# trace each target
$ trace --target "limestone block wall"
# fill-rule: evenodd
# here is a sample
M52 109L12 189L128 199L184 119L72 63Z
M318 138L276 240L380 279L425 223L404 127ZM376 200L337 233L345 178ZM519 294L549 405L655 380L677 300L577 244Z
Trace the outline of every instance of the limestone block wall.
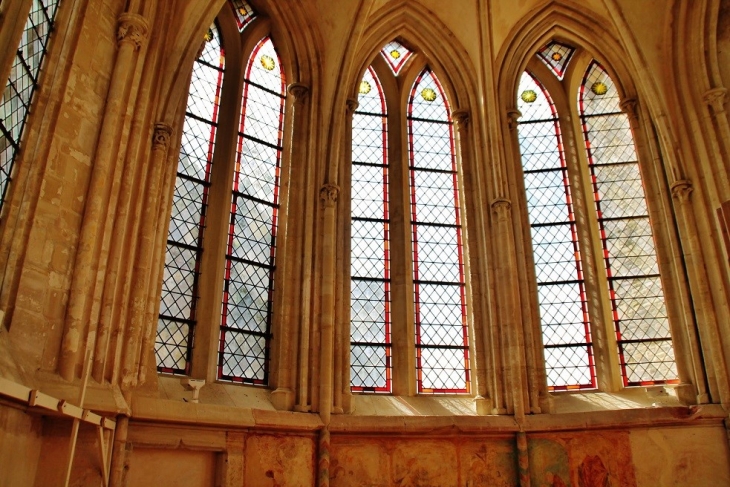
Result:
M280 240L269 385L256 387L216 382L219 295L200 299L206 318L199 321L190 377L207 381L196 404L176 377L158 376L153 352L168 225L191 70L206 30L217 17L227 43L228 76L242 76L242 55L253 41L237 32L227 0L63 0L0 218L0 377L73 403L85 388L85 407L117 421L110 485L342 486L357 485L709 486L730 484L726 421L730 398L730 267L714 210L730 198L730 125L726 111L730 13L728 0L637 2L630 0L476 0L467 2L362 0L250 0L261 15L255 34L275 36L286 70L288 89ZM680 371L680 385L666 388L627 388L611 384L594 393L548 393L529 239L515 128L515 84L538 48L556 37L610 63L635 111L632 121L647 182ZM435 398L416 394L413 382L398 385L394 395L352 395L349 384L349 281L347 277L349 132L358 82L382 45L399 36L443 77L453 105L464 184L465 230L469 248L469 324L472 341L473 380L470 394ZM72 428L71 419L7 399L0 390L0 486L61 485ZM103 469L95 430L82 425L69 485L99 485ZM0 73L8 73L19 32L15 21L31 8L29 0L0 1ZM200 276L203 287L221 286L215 255ZM218 137L236 138L236 123L227 123ZM241 87L223 97L223 105L237 103ZM230 163L234 149L215 162ZM226 226L221 215L208 228ZM390 93L404 92L394 81Z

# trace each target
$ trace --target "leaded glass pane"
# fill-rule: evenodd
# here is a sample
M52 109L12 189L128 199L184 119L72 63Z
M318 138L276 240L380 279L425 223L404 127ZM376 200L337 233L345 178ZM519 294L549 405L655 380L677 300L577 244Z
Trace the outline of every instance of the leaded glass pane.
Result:
M256 18L257 14L249 4L249 3L244 0L229 0L229 4L233 10L239 31L241 32Z
M190 349L197 320L196 307L198 296L198 284L199 264L202 257L204 233L213 156L217 131L219 98L225 69L224 54L217 26L211 25L201 56L194 63L178 162L178 169L168 233L167 251L163 279L160 308L155 346L158 370L162 372L182 374L189 371Z
M464 393L470 391L470 375L462 239L457 174L452 121L445 93L434 74L427 68L418 76L411 90L408 107L408 130L410 177L413 273L415 308L417 383L418 393Z
M557 113L549 94L538 80L529 73L524 72L518 90L518 108L523 115L518 128L537 282L540 317L543 335L545 361L549 390L596 388L596 381L584 278L582 271L576 224L571 198L571 193Z
M374 70L369 67L361 81L358 100L359 106L353 116L351 181L351 309L351 390L359 392L391 392L391 367L390 260L387 137L387 116L385 100L381 85Z
M568 65L575 51L573 47L560 43L556 41L552 41L538 51L537 56L542 61L549 67L558 78L562 80L565 74Z
M0 210L4 202L7 189L12 177L13 163L20 147L26 120L38 82L41 68L53 27L58 0L32 0L30 12L25 24L17 51L11 67L10 75L0 98Z
M279 212L279 190L285 96L285 82L280 59L271 39L267 36L257 44L248 61L245 74L237 153L232 192L231 215L226 255L218 372L218 379L267 386L275 268L276 246Z
M669 325L659 273L657 257L638 163L628 117L620 109L620 97L615 84L605 69L594 60L586 72L580 89L578 102L593 185L594 198L602 240L605 267L608 281L624 385L631 386L678 382Z
M392 41L384 46L381 51L381 55L385 59L395 75L398 75L402 68L413 53L413 52L397 41Z

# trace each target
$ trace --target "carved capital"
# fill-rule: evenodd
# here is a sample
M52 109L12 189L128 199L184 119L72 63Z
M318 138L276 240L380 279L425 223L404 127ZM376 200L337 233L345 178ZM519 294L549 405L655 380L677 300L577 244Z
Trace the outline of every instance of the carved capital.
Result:
M503 221L507 219L511 212L511 201L505 198L499 198L494 200L491 204L491 208L493 213L498 221Z
M354 113L357 109L359 107L359 103L356 99L352 98L348 98L346 102L346 106L347 114L350 115L354 114Z
M309 92L309 87L301 83L290 83L287 88L287 93L293 97L295 104L299 104L305 99Z
M337 201L340 189L337 185L327 183L320 188L320 198L324 203L325 207L334 207Z
M634 120L638 119L638 102L636 98L628 98L621 101L619 106L622 111L630 117L628 118L634 119Z
M693 190L693 186L691 181L685 179L676 181L671 185L671 190L673 197L677 199L681 202L685 202L688 201Z
M508 125L510 130L515 130L518 124L518 120L523 114L518 110L513 108L507 111L507 119Z
M469 123L470 119L470 113L468 109L459 109L452 112L452 118L456 124L459 129L466 129Z
M135 50L140 48L143 45L147 38L148 30L148 24L145 18L139 15L130 13L123 13L119 18L117 38L118 44L120 47L126 43L130 43L134 46Z
M703 96L705 103L710 106L715 114L719 114L724 112L724 107L727 93L727 89L723 87L719 87L708 90Z
M167 150L171 138L172 132L172 127L166 124L162 123L156 123L155 126L153 136L153 150Z

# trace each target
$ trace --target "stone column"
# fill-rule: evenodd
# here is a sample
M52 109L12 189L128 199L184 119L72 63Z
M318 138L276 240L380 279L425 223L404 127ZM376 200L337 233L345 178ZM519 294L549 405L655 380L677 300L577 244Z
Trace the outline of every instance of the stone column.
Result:
M135 284L132 294L130 326L122 363L122 385L134 385L145 382L147 370L156 333L156 312L159 308L159 303L155 301L157 294L157 280L151 279L158 274L154 271L154 252L157 233L157 214L162 198L162 182L167 164L172 128L168 125L159 123L155 125L147 191L147 204L143 207L141 229L138 241L138 252L135 259L133 279ZM141 348L138 344L141 336Z
M351 243L351 211L350 196L341 205L341 217L343 232L340 249L342 262L339 274L341 281L338 287L341 291L340 315L335 332L335 388L334 407L336 413L350 412L352 408L352 395L350 387L350 323L349 319L351 275L350 263ZM346 108L344 158L345 195L351 195L352 139L352 125L354 113L360 105L356 99L347 99Z
M293 372L297 369L293 359L298 355L294 352L297 345L297 336L292 329L299 320L289 312L290 303L284 301L281 322L283 327L290 327L290 332L284 333L279 333L278 357L277 362L277 388L271 393L271 401L278 410L290 410L294 407L295 399L295 379ZM294 144L300 140L296 136L304 122L303 117L306 112L302 109L310 88L301 83L292 83L287 88L287 93L294 98L289 113L293 134L289 146L289 155L288 159L290 166L294 159ZM297 270L297 266L292 266L287 258L288 248L294 248L290 243L282 247L278 252L277 260L283 263L280 273L277 277L276 281L282 296L286 299L290 295L290 275ZM307 319L300 322L308 324L298 331L302 339L306 338L308 349L309 328ZM309 357L303 350L299 350L299 357ZM303 367L305 384L307 367ZM303 388L306 394L306 386Z
M318 478L317 483L318 487L329 487L330 483L330 476L329 472L330 464L330 434L329 427L325 426L320 432L318 446L318 459L317 463L318 469Z
M511 401L514 415L519 420L523 419L525 414L524 392L524 386L522 378L522 358L523 350L520 344L519 331L521 327L520 312L518 305L518 295L517 274L512 227L512 205L509 199L503 198L497 198L491 204L494 221L494 241L498 242L496 254L495 276L499 283L497 287L498 316L503 348L506 352L503 357L504 374L507 380L507 388L512 394L505 394Z
M709 349L720 395L720 399L723 404L730 404L730 388L728 383L727 366L716 316L714 312L714 305L707 274L704 270L705 265L691 198L693 186L690 180L676 180L671 186L671 190L675 203L675 211L681 239L684 243L682 251L690 285L690 289L698 326L705 338L703 342ZM709 403L709 397L702 384L702 389L697 388L697 403ZM699 372L703 371L701 362L693 365L699 368ZM697 377L697 383L705 378L701 375ZM698 358L700 353L697 349Z
M516 435L516 442L518 461L518 465L519 487L530 487L531 483L530 473L529 456L528 443L526 433L522 432L518 432Z
M130 90L130 84L136 68L138 52L147 39L148 29L147 21L141 16L125 12L119 17L118 36L118 52L112 73L109 91L92 170L77 251L59 363L59 373L65 380L71 380L78 375L80 367L80 356L86 334L95 293L95 287L103 237L102 233L105 226L113 179L118 159L118 152Z
M319 412L325 427L329 425L333 402L334 329L335 319L335 284L337 280L335 251L336 245L336 224L337 202L340 189L336 185L328 183L320 188L320 198L324 207L322 247L321 315L320 326L320 347L319 351L320 365Z
M718 166L724 167L726 171L730 172L730 124L727 113L725 109L725 105L727 97L727 89L723 87L719 87L708 90L703 97L705 102L708 106L717 123L719 140L721 147L721 152L724 156L722 161L719 161Z

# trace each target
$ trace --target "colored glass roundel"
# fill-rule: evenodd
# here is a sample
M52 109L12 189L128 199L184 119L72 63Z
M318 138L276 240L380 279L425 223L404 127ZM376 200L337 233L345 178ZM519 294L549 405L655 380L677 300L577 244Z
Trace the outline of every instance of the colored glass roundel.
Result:
M545 64L546 64L557 77L562 80L569 63L575 51L573 47L554 41L552 41L537 52L537 57Z
M400 43L396 41L392 41L384 46L381 51L381 54L395 75L398 75L402 68L413 53Z
M421 92L421 96L424 100L428 102L432 102L436 100L437 96L437 94L435 90L431 88L424 88Z
M360 94L366 94L370 93L371 89L371 84L367 81L363 80L360 84L359 91Z
M601 96L605 95L608 91L608 86L604 83L601 81L596 81L598 82L594 82L591 86L591 91L596 95Z
M267 71L271 71L275 68L276 64L274 60L271 56L267 55L262 55L260 59L261 64Z
M523 91L520 97L525 103L533 103L536 101L537 97L537 93L533 90L526 90L524 91Z

